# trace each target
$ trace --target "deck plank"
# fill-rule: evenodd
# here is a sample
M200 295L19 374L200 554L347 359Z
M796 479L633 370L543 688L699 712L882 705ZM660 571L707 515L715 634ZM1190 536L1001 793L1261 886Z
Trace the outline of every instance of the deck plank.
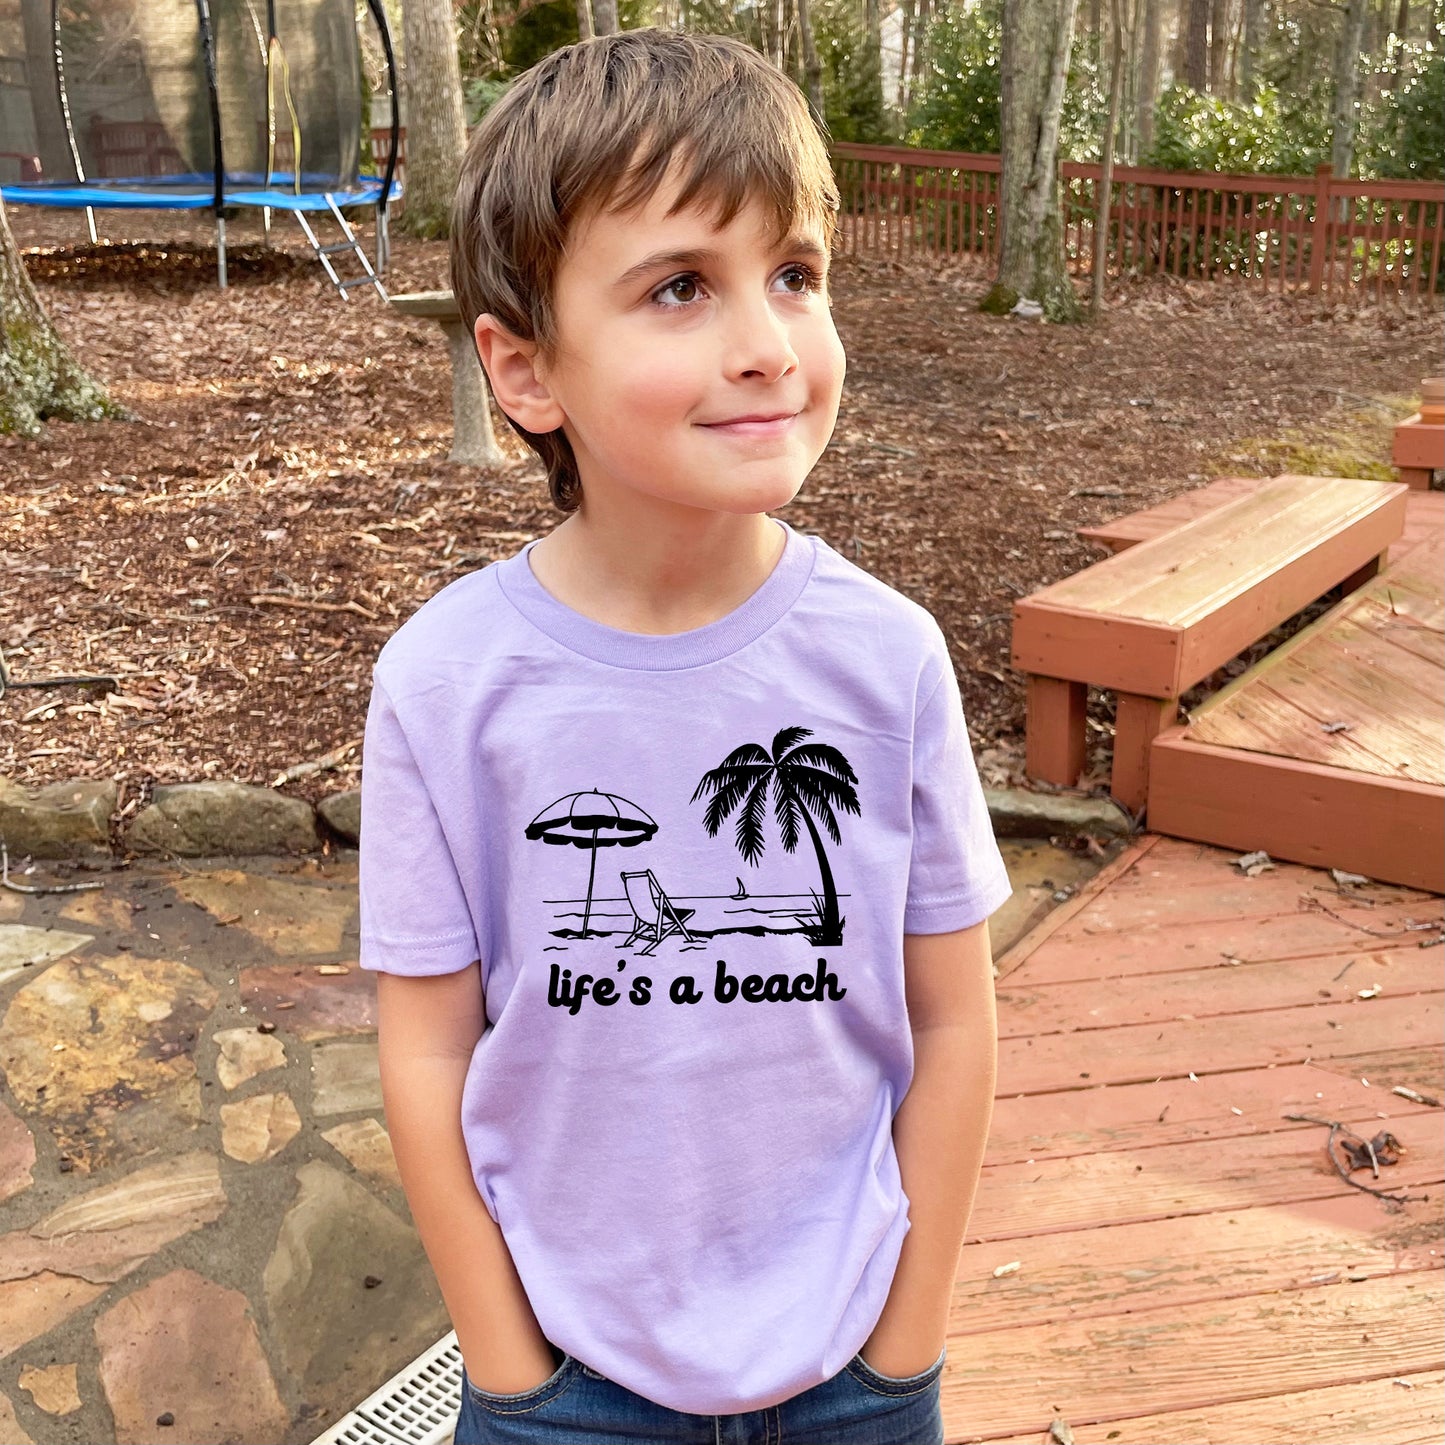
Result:
M1081 1424L1142 1414L1187 1411L1259 1398L1263 1391L1284 1393L1343 1383L1438 1371L1445 1356L1439 1328L1445 1293L1440 1271L1380 1278L1346 1288L1324 1287L1146 1312L1103 1320L1085 1320L971 1336L954 1350L944 1371L942 1391L947 1440L961 1442L1028 1433L1042 1438L1055 1414Z
M989 1164L1014 1163L1205 1140L1222 1141L1243 1135L1314 1127L1284 1120L1291 1113L1325 1117L1354 1125L1376 1120L1383 1107L1393 1115L1427 1109L1391 1094L1384 1105L1381 1097L1399 1083L1431 1098L1445 1097L1445 1047L1437 1043L1427 1048L1393 1050L1310 1063L1134 1084L1070 1090L1063 1106L1042 1112L1038 1095L1006 1096L996 1099L987 1153Z
M1365 1381L1282 1394L1271 1394L1211 1407L1145 1415L1128 1419L1111 1418L1072 1427L1075 1445L1240 1445L1388 1445L1438 1445L1445 1422L1445 1371L1399 1376L1383 1376ZM1048 1445L1042 1433L995 1437L992 1445ZM961 1434L948 1434L949 1442L975 1438Z
M1348 1196L1359 1191L1341 1180L1326 1156L1326 1127L1240 1137L1226 1142L1203 1141L985 1167L969 1229L969 1238L982 1241L1019 1240L1046 1233L1092 1229L1259 1206ZM1399 1163L1383 1171L1376 1187L1393 1194L1435 1191L1445 1176L1445 1147L1435 1118L1384 1111L1387 1115L1369 1135L1387 1127L1407 1150ZM1356 1182L1371 1183L1363 1173Z
M1437 1189L1426 1199L1412 1201L1395 1211L1363 1193L1157 1220L964 1245L951 1300L948 1335L957 1337L1163 1308L1174 1309L1211 1300L1326 1285L1348 1288L1366 1279L1402 1272L1438 1269L1445 1265L1445 1196Z
M1121 1025L1192 1020L1294 1006L1302 1000L1372 1003L1378 998L1437 992L1441 989L1440 961L1419 948L1364 951L1287 961L1230 965L1221 960L1205 968L1177 970L1152 976L1146 989L1131 985L1129 976L1049 984L1016 975L999 985L998 998L1003 1011L999 1036L1008 1038L1109 1028ZM1361 992L1378 988L1381 992L1368 1000L1359 999Z
M1031 1094L1109 1083L1130 1083L1251 1068L1267 1064L1282 1065L1383 1050L1431 1046L1439 1040L1438 1022L1445 994L1437 993L1345 1003L1321 1003L1191 1020L1175 1020L1061 1034L1002 1038L999 1048L999 1092Z

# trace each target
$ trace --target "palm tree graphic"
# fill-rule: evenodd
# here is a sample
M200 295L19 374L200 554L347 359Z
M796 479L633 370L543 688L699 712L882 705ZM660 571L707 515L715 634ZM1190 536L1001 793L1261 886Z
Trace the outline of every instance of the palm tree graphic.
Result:
M805 931L814 946L838 946L842 940L843 920L839 917L837 892L832 872L813 814L817 816L835 844L842 844L834 807L862 816L854 786L858 779L840 751L823 743L803 743L813 735L810 729L789 726L774 736L770 753L757 743L745 743L703 776L690 801L712 793L703 822L710 837L716 836L724 820L739 807L735 842L744 859L755 867L764 850L763 826L768 789L772 784L774 809L784 851L795 852L800 836L799 821L805 826L816 850L824 893L815 927Z

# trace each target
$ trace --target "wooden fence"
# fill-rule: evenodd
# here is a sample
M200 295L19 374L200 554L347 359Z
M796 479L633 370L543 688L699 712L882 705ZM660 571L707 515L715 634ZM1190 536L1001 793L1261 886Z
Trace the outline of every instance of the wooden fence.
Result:
M1111 273L1122 276L1235 277L1265 290L1333 293L1380 298L1436 297L1445 287L1445 183L1334 179L1326 165L1310 177L1170 172L1119 165L1114 169L1106 258ZM839 143L832 148L842 197L840 248L844 254L998 256L1000 210L999 156ZM1101 166L1067 162L1062 166L1065 242L1070 268L1077 275L1091 270Z

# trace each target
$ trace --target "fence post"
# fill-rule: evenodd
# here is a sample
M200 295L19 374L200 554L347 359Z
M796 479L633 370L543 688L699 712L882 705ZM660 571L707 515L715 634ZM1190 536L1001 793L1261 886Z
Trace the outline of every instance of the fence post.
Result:
M1330 187L1332 168L1328 163L1317 165L1315 169L1314 208L1311 237L1311 253L1308 289L1311 293L1320 291L1323 282L1332 218Z

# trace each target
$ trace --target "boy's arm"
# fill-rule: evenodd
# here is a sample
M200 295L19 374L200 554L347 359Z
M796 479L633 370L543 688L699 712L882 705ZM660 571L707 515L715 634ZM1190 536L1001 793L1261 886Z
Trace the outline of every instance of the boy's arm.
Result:
M931 1367L944 1347L951 1296L963 1237L978 1182L993 1104L997 1053L996 1020L988 924L984 922L959 932L904 937L905 991L915 1056L913 1081L894 1118L893 1135L904 1190L910 1202L910 1223L891 1290L879 1322L861 1351L867 1364L887 1376L905 1378Z
M462 1091L472 1051L484 1028L484 1008L478 963L456 973L419 977L378 973L379 1058L386 1121L407 1201L449 1312L469 1377L482 1389L503 1394L534 1388L555 1371L554 1356L532 1312L500 1230L477 1192L461 1131Z

